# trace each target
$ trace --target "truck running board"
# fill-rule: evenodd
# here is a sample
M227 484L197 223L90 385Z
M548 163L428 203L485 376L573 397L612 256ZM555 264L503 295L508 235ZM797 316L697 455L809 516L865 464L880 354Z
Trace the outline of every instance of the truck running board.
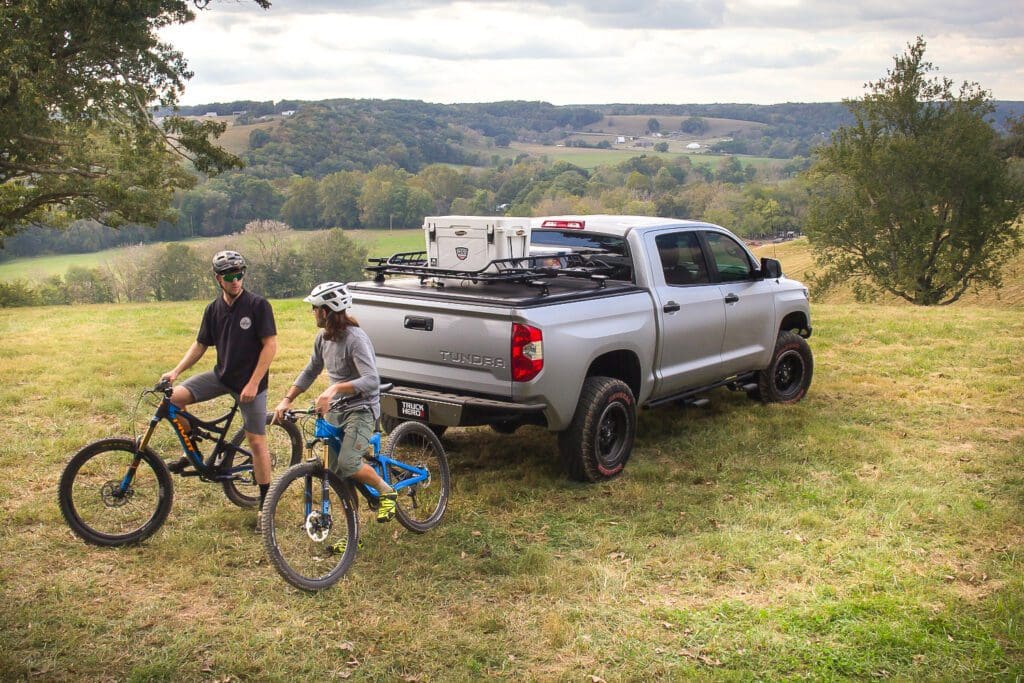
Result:
M756 373L752 372L729 378L704 386L689 389L667 396L645 402L641 407L646 408L653 408L668 403L684 401L689 405L701 406L707 404L708 400L704 398L698 399L694 397L725 385L730 388L739 387L746 388L756 376Z

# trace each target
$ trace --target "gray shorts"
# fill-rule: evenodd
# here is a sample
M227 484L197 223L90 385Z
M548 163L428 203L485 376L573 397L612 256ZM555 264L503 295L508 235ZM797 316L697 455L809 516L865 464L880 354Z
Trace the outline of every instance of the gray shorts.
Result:
M360 407L344 413L336 412L328 413L325 417L329 423L344 430L340 451L336 452L332 449L329 453L329 467L341 477L349 477L360 469L363 463L363 456L367 454L370 445L369 441L374 432L376 421L369 407Z
M188 378L179 385L187 390L191 394L193 404L205 401L227 394L238 400L238 394L222 383L213 371L209 371ZM255 399L249 403L239 403L240 411L243 417L243 427L246 432L255 435L265 435L267 415L267 391L265 390L256 395Z

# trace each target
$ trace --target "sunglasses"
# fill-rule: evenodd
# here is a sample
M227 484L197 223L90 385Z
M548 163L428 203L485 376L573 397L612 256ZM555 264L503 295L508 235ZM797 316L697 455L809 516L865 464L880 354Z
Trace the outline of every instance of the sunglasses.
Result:
M240 280L244 277L244 272L237 272L233 273L226 273L221 276L225 282L232 282Z

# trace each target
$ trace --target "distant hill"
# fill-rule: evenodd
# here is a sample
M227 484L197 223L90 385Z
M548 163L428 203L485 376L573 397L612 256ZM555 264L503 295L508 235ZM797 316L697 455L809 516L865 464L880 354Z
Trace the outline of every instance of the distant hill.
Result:
M836 128L853 122L843 103L727 104L630 104L558 106L543 102L515 101L442 105L413 100L374 100L340 99L311 102L285 101L274 103L245 101L184 107L180 113L195 116L215 115L230 126L221 141L228 149L245 157L249 174L268 179L302 176L319 177L340 170L369 170L380 164L393 164L413 173L432 163L486 165L494 152L506 149L513 142L550 145L569 143L586 146L599 144L602 135L610 137L646 135L649 119L657 119L661 136L675 140L674 150L693 140L706 141L711 152L787 159L809 156L814 146L825 141ZM1010 116L1024 116L1024 102L997 102L992 124L1001 129Z

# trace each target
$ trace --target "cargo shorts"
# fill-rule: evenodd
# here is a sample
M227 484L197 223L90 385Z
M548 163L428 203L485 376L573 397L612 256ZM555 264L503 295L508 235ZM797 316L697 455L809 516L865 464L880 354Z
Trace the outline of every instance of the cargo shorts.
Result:
M362 407L343 412L330 412L324 418L334 426L344 430L341 445L339 450L330 449L328 461L329 468L343 478L351 476L359 470L363 463L363 458L367 453L370 446L370 440L375 430L376 420L371 410L367 407Z

